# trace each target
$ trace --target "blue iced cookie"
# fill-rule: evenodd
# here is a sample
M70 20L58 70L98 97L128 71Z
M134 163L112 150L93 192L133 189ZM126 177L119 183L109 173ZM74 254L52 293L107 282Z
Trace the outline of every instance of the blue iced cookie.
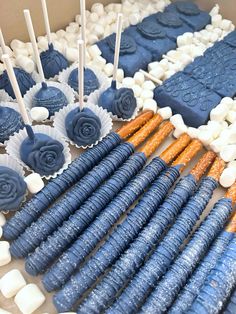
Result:
M143 47L148 50L152 53L152 61L157 61L161 59L163 54L167 53L169 50L176 49L176 43L172 40L167 37L165 30L154 22L150 21L145 21L134 26L130 26L123 32L133 38L137 44Z
M141 69L146 70L148 65L152 60L152 54L146 49L136 44L135 40L131 37L123 33L121 37L120 53L119 64L119 68L122 68L124 70L125 76L133 77L134 74ZM97 43L98 46L102 53L102 57L105 58L108 63L113 63L114 61L115 44L116 40L116 34L113 34Z
M90 69L89 68L85 68L84 73L84 95L90 96L89 95L100 87L100 85L97 77L94 72ZM76 67L70 74L68 80L68 85L72 87L77 93L78 91L78 70Z
M60 89L53 86L49 86L44 82L43 81L41 89L34 95L32 105L34 107L44 107L48 109L49 113L49 117L53 116L58 111L65 106L68 105L68 101L65 95Z
M23 200L26 193L27 186L22 176L21 176L15 171L9 168L4 166L0 166L0 211L7 211L16 210L20 205Z
M24 96L28 90L36 84L31 75L22 69L14 67L14 72L21 92L22 96ZM0 76L0 89L2 89L6 91L13 99L15 99L15 95L6 71L5 69L4 71Z
M52 44L50 44L48 50L44 51L40 54L40 57L44 73L46 79L52 78L57 75L64 69L66 69L69 65L68 61L67 60L59 51L55 50Z
M113 81L110 87L100 95L98 102L98 105L114 115L118 116L118 118L127 119L131 118L137 106L137 102L132 89L128 88L123 88L117 89L116 87L116 83Z
M69 138L75 143L79 146L85 146L95 144L97 140L99 140L101 133L101 122L99 118L93 111L88 108L83 108L81 111L79 107L70 112L66 117L65 122L66 131Z
M53 139L49 136L41 133L35 133L25 139L22 143L20 149L20 154L21 160L33 170L38 173L42 176L47 176L52 175L56 172L61 169L65 161L65 157L63 152L64 148L62 144L58 141Z
M176 40L178 36L182 35L186 32L193 32L192 28L188 25L182 20L180 18L177 13L167 12L159 12L145 18L142 22L146 21L155 23L160 27L164 29L168 37L174 40Z
M164 82L163 85L157 87L154 91L154 98L157 102L160 107L170 106L175 114L176 113L181 114L185 122L188 126L197 127L206 123L209 117L210 111L220 103L221 97L214 92L210 90L205 87L200 83L194 79L188 76L182 72L179 72Z
M205 28L206 25L211 23L211 18L209 13L201 10L199 8L194 2L190 1L178 1L176 2L171 4L166 7L165 12L170 12L175 13L187 24L194 30L192 31L198 31L204 28Z
M15 110L11 108L7 107L0 106L0 143L4 143L5 141L9 139L10 136L17 132L24 127L24 124L20 114Z

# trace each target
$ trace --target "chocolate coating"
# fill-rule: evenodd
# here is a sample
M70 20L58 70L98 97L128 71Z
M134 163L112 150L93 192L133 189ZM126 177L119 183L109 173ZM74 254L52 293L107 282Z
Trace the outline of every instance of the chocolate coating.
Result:
M1 107L0 105L0 143L4 143L4 141L8 140L10 136L17 132L24 127L24 124L20 114L15 110L11 108L7 107Z
M86 95L88 96L93 92L98 89L100 85L98 79L95 74L91 69L87 68L85 68L84 71L84 95ZM68 80L68 85L72 87L74 90L78 92L78 70L76 67L70 74Z

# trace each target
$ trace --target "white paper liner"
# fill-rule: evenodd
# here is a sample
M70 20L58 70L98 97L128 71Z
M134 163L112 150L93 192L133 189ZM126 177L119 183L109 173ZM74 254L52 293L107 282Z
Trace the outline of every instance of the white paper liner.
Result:
M0 92L0 102L14 102L17 101L13 99L5 90L1 89Z
M97 105L98 103L98 101L102 93L106 91L110 86L111 88L111 82L107 82L107 83L103 85L103 87L98 90L97 90L91 94L88 98L87 102L88 104L92 104ZM137 116L138 112L140 109L137 104L137 106L132 116L128 119L119 118L117 115L114 115L110 112L108 112L113 121L129 121L133 120Z
M91 69L95 74L99 82L99 91L105 85L109 82L108 77L96 68L94 67L89 66L85 68L87 68ZM68 82L69 76L72 71L78 67L78 63L73 63L71 66L64 70L60 73L58 78L59 82L68 84ZM75 95L77 100L79 100L79 94L73 88L73 91ZM86 102L89 97L89 96L93 94L95 92L93 92L88 96L83 96Z
M46 83L48 86L52 86L57 88L61 90L65 95L68 101L68 104L72 103L75 101L75 97L73 89L68 85L67 84L50 81L46 81ZM33 107L32 105L34 96L41 88L42 87L42 83L40 82L35 85L25 94L24 99L25 105L29 113ZM53 121L55 114L48 119L40 122L46 123L47 122Z
M63 139L62 138L61 133L56 131L56 129L50 126L46 125L35 125L37 126L32 126L34 133L41 133L45 134L58 141L62 144L64 148L63 152L65 157L65 162L62 168L58 171L52 175L48 176L40 176L45 179L48 180L51 178L55 178L57 175L61 174L64 170L68 168L68 166L71 162L71 156L69 146L67 142ZM9 155L14 158L19 162L19 164L26 168L29 171L34 172L31 168L22 161L20 157L20 149L22 142L28 137L25 127L22 131L21 129L20 132L10 137L10 138L7 142L6 150Z
M70 104L67 106L63 108L58 112L56 113L53 125L57 131L59 131L66 140L72 145L76 146L77 148L81 148L85 149L89 147L90 148L92 147L102 140L111 130L113 125L112 120L108 112L102 108L98 106L91 104L85 104L84 107L87 108L91 109L99 118L101 122L101 134L99 140L98 140L93 144L85 146L79 146L77 145L68 137L65 126L65 121L66 117L69 113L70 112L75 109L79 107L79 103L74 103L76 104Z

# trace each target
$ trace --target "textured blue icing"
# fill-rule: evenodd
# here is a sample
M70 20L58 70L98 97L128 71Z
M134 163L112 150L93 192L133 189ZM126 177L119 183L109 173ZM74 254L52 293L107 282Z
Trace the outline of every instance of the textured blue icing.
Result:
M126 29L124 33L127 34L135 40L137 44L143 47L148 50L152 53L152 61L156 61L161 59L163 54L167 53L169 50L176 49L176 43L172 40L167 37L164 29L157 24L151 21L145 21L135 26L131 26Z
M58 141L53 139L47 135L40 133L35 133L33 138L27 137L21 145L20 150L20 156L23 162L29 166L33 170L41 175L47 175L45 176L51 175L58 171L63 165L65 161L65 157L63 151L63 145Z
M36 84L31 75L22 69L14 67L14 71L22 96L24 96L27 91L34 85ZM13 99L15 99L15 95L6 71L5 69L4 71L0 76L0 89L4 89Z
M20 114L15 110L11 108L7 107L1 107L0 105L0 143L4 143L4 141L8 140L10 136L17 132L24 127L23 121Z
M178 2L170 4L170 5L166 7L165 12L170 12L174 13L179 16L180 19L182 20L191 27L194 31L198 31L204 28L205 28L206 25L211 23L211 18L208 12L201 11L196 4L190 1L178 1Z
M158 86L154 91L154 98L157 102L160 107L170 106L175 114L177 113L181 114L186 124L190 126L197 127L206 123L209 117L210 111L220 103L221 97L214 92L208 89L196 80L188 76L182 72L179 72L171 77L170 79L166 80L162 86Z
M52 44L50 44L48 50L44 51L40 54L40 57L45 77L46 79L52 78L64 69L66 69L69 65L68 61L67 60L59 51L55 50Z
M98 105L114 115L117 115L119 118L128 119L132 116L137 106L137 102L132 89L128 88L123 88L117 89L114 81L111 86L101 94L98 101Z
M132 77L135 73L141 69L146 70L148 65L152 60L152 54L146 49L136 44L134 40L129 36L123 33L121 37L121 41L122 47L120 56L119 61L119 68L123 69L126 76ZM102 53L102 57L105 58L108 63L114 63L114 54L115 38L114 33L108 37L98 42L97 44Z
M9 168L4 166L0 166L0 211L3 210L7 211L16 210L19 206L23 200L26 192L26 188L27 188L26 184L22 177L15 171Z
M85 68L84 73L84 95L86 95L88 96L93 92L98 89L100 84L99 83L98 79L95 74L91 69L87 68ZM68 80L68 85L70 85L74 90L78 92L78 70L76 67L70 74Z
M236 31L233 31L227 35L223 40L223 42L234 48L236 48Z
M43 81L41 89L34 95L33 100L33 104L32 102L33 107L44 107L48 109L50 118L52 116L63 107L67 105L68 101L65 95L60 89L53 86L49 86L44 82Z
M100 138L101 132L101 122L98 116L96 116L94 112L88 108L83 108L81 111L79 107L69 112L70 113L66 116L65 123L66 129L68 137L79 146L84 146L94 144Z

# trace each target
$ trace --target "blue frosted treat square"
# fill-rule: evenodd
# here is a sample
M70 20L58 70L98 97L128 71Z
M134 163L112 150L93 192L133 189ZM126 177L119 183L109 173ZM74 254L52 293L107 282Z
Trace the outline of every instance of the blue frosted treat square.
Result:
M145 21L134 26L130 26L123 32L133 38L137 44L143 47L152 53L152 61L159 61L162 57L162 55L173 49L176 49L176 43L172 40L167 37L164 28L159 26L157 23L150 21Z
M205 28L206 25L211 23L211 17L208 12L203 11L199 9L197 5L191 1L178 1L176 2L171 4L166 7L165 12L170 12L178 14L179 17L195 31L198 31L204 28Z
M235 50L236 46L236 31L233 31L227 35L222 41L224 43L234 48Z
M146 70L148 65L152 60L152 54L146 49L136 44L135 40L131 37L123 33L121 37L120 53L119 64L119 68L122 68L124 70L125 76L133 77L134 74L141 69ZM114 58L115 46L116 36L117 35L113 34L98 42L97 44L102 53L102 57L105 58L108 63L114 63Z
M170 12L159 12L157 13L149 16L144 19L143 22L146 21L155 23L160 27L164 29L167 35L170 39L176 40L178 36L179 36L187 32L193 32L193 29L182 20L180 18L178 14Z
M188 126L197 127L207 123L209 117L210 111L220 103L221 97L214 92L208 89L200 83L182 72L177 73L163 83L163 85L157 87L154 91L154 98L157 102L158 106L163 107L170 106L175 114L176 113L181 114L185 122Z

